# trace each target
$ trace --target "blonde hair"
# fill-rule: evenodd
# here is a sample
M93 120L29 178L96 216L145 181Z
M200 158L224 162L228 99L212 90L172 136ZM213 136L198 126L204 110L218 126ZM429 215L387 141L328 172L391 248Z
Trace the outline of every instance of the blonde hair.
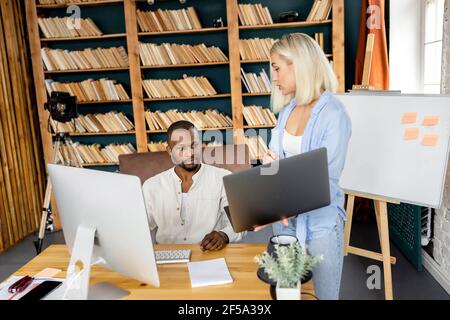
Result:
M282 38L275 42L270 51L271 55L276 53L283 59L289 63L293 63L294 67L296 86L295 95L283 95L281 91L275 86L272 87L271 105L274 112L278 112L293 98L295 98L297 105L306 105L319 98L321 94L325 91L335 92L338 85L338 81L328 60L320 46L309 35L302 33L293 33L282 36Z

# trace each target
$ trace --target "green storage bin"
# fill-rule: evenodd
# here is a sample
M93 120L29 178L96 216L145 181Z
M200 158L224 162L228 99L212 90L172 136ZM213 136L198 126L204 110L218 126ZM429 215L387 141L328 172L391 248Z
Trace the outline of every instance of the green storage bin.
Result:
M392 204L388 203L388 217L390 238L399 249L415 267L418 271L422 271L422 258L421 235L421 217L422 207L404 203L398 204Z

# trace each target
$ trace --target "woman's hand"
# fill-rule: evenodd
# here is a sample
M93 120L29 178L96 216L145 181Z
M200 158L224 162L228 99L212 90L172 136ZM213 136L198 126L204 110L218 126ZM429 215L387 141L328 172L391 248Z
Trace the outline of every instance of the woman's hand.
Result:
M263 164L267 164L277 160L279 160L278 154L277 156L273 151L269 149L265 155L264 156L262 160L262 161Z
M256 232L257 232L263 229L272 224L271 222L270 224L268 224L260 226L255 226L253 231ZM283 225L288 226L289 222L288 223L288 218L284 218L280 220L283 224Z

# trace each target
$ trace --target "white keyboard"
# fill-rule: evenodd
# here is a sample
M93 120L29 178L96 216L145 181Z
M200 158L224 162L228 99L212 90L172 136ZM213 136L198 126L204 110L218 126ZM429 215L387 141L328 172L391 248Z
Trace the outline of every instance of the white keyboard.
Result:
M192 250L157 250L159 251L155 251L155 256L157 265L158 264L179 263L186 263L190 261L191 251Z

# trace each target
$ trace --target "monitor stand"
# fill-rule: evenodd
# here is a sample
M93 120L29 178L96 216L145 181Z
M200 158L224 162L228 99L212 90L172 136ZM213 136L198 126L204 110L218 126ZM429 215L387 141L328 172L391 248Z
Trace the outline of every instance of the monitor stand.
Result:
M64 294L62 298L66 300L113 300L122 298L129 295L130 292L122 289L108 282L101 282L89 287L90 274L92 263L92 256L96 231L96 228L84 225L80 225L77 230L70 261L67 272Z

